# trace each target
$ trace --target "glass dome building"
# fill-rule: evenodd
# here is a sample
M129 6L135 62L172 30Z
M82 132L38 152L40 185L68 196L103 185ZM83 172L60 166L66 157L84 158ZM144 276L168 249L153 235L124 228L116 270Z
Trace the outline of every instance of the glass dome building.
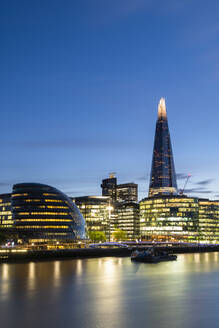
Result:
M63 193L57 189L47 185L34 183L22 183L13 185L12 200L12 217L20 239L27 240L38 240L42 241L55 240L65 240L72 241L85 238L85 223L82 215L76 205Z

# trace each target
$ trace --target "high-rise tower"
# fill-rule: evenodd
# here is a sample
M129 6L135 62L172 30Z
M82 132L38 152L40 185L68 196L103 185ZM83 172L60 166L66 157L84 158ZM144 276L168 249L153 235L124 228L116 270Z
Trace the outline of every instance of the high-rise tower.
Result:
M165 99L161 97L158 107L158 117L156 125L152 163L149 190L149 197L157 195L170 195L177 194L177 187L173 156L169 131L166 110Z

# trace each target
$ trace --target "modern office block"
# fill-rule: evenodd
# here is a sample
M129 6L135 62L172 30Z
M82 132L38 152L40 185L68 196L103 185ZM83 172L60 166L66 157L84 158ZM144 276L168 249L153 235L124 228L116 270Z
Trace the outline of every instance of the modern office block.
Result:
M110 237L110 229L111 221L114 220L114 208L111 204L111 198L104 196L85 196L83 197L77 197L73 198L73 200L79 209L83 216L85 220L86 224L86 231L88 238L90 233L90 232L97 231L102 231L105 235L108 241Z
M138 185L134 183L127 183L123 184L118 184L116 187L116 201L119 202L138 202Z
M135 240L139 238L139 226L140 228L139 222L140 224L139 217L139 207L138 203L130 202L124 202L122 203L117 203L115 208L116 216L115 214L114 226L111 226L111 234L114 234L113 233L117 228L122 230L126 233L127 239L128 240Z
M12 217L11 202L11 194L1 194L0 197L0 230L4 229L2 230L4 231L13 228L13 225L14 221Z
M161 196L146 198L139 202L140 212L140 236L142 240L169 241L199 241L199 203L198 198L195 198L184 196Z
M219 201L217 200L199 199L199 238L200 242L209 243L219 243Z
M138 202L138 185L134 183L131 183L117 184L117 178L115 177L115 173L110 173L109 178L105 179L102 180L101 189L102 187L102 196L106 196L110 197L112 202Z
M110 173L109 178L105 179L102 180L101 189L102 187L102 196L108 196L110 197L112 201L116 201L116 194L117 178L116 178L114 173Z

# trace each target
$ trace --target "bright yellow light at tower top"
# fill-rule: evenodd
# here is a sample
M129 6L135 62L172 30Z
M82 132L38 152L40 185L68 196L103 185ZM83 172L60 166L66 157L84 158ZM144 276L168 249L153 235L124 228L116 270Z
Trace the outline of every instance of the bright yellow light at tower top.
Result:
M167 117L166 110L165 98L161 98L159 103L158 106L158 118L165 118Z

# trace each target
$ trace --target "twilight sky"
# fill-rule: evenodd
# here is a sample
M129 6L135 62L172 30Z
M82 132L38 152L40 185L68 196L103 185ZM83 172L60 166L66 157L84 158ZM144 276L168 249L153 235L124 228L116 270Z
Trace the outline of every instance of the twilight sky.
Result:
M20 182L38 182L51 185L73 196L101 194L100 185L102 179L107 177L109 172L116 171L119 183L134 182L139 183L139 199L147 196L158 102L161 97L165 97L179 188L183 186L185 173L192 173L187 189L189 195L213 198L219 197L219 90L219 0L188 0L58 0L0 0L0 95L1 123L0 192L10 192L13 184Z

